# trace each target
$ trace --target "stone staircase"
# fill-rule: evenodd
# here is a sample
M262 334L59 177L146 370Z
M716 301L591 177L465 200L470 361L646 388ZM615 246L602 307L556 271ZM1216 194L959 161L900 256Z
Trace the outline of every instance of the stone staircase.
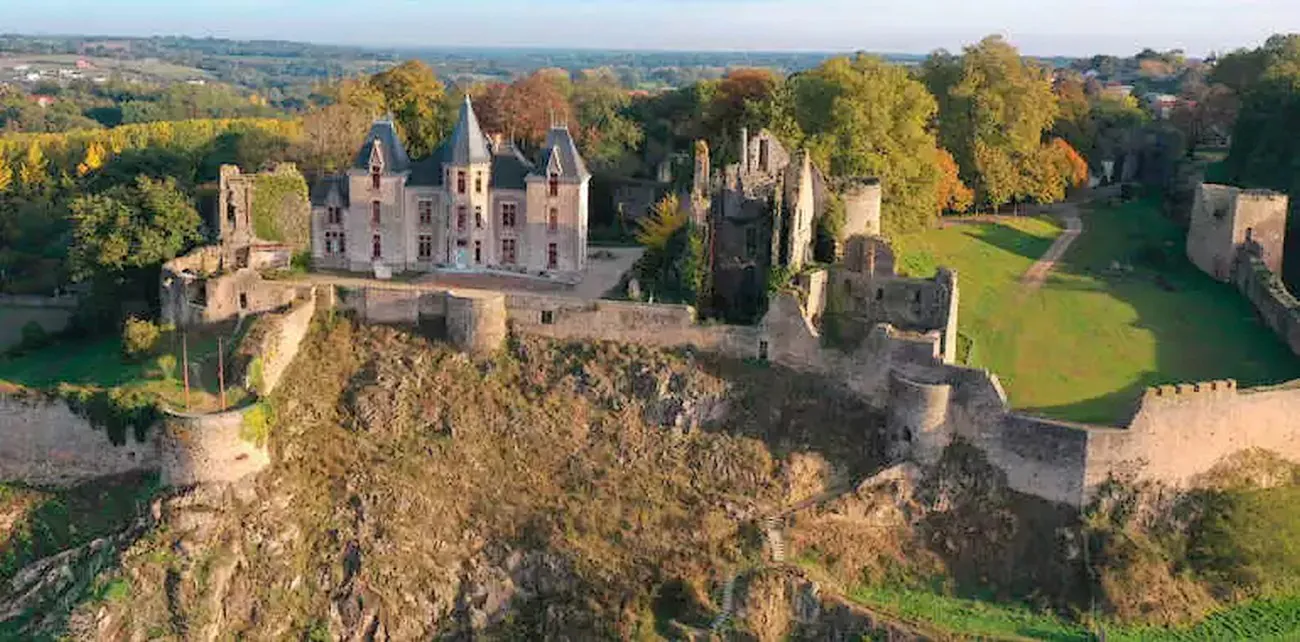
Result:
M773 515L770 515L763 518L762 523L763 534L768 546L771 562L779 564L784 563L786 559L785 552L785 545L782 527L783 523L781 518Z
M735 583L740 575L733 575L728 580L726 584L724 585L721 610L714 620L711 626L711 631L715 634L720 634L730 623L734 615L735 603Z

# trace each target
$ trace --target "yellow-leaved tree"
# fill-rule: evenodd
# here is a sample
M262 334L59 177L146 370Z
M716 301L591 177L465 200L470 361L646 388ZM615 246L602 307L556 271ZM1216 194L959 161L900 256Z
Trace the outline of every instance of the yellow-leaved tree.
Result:
M45 185L48 179L46 158L39 144L32 142L29 146L19 169L20 182L27 188L32 189Z
M104 165L106 158L106 153L102 145L97 142L93 142L87 146L84 160L77 167L77 172L79 176L84 176L100 168Z
M0 194L7 193L12 186L13 176L13 172L12 168L3 154L0 154Z
M663 251L668 245L673 236L685 225L688 219L688 213L681 208L678 196L674 194L669 194L656 203L651 213L638 221L639 230L636 235L637 241L651 251Z

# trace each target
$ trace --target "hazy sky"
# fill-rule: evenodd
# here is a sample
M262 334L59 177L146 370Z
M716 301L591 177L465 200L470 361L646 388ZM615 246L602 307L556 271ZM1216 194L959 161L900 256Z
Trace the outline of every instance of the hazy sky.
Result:
M122 35L176 34L238 38L263 38L383 46L534 46L649 49L858 50L922 53L940 47L954 49L990 33L1003 33L1026 53L1078 55L1098 53L1132 54L1145 45L1160 49L1180 47L1195 55L1261 43L1272 32L1300 32L1300 0L773 0L323 0L0 0L0 31L27 33L84 33Z

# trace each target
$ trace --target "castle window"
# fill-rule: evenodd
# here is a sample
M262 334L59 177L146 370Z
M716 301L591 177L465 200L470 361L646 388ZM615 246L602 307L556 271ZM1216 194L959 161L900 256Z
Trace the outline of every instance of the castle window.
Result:
M508 202L501 205L502 219L502 226L506 228L513 228L516 226L517 214L517 204L513 202Z
M921 303L922 299L922 295L921 291L917 290L914 294L913 298L915 303Z
M541 323L545 325L554 325L554 310L542 310L541 313Z
M327 207L327 224L338 225L342 223L342 207Z
M760 340L758 348L758 358L763 361L767 361L769 358L769 345L768 341L764 340Z
M346 254L346 247L345 234L342 232L337 232L337 253L340 255Z
M372 259L380 259L382 256L382 240L380 235L376 234L372 236Z
M502 263L506 265L514 265L516 262L516 239L503 239L501 248L502 250Z
M457 207L457 229L464 231L467 227L467 208L464 204Z
M474 260L476 264L482 264L482 241L476 240L474 243Z
M550 208L547 223L547 231L553 233L558 230L558 209L554 208Z
M876 291L875 297L876 301L880 301L883 300L883 288L878 288Z
M558 245L555 243L548 244L547 265L548 269L558 269Z
M381 187L381 178L382 170L380 166L376 164L371 166L371 186L373 190L379 190Z
M242 311L248 309L248 298L247 293L241 292L239 295L239 306Z
M237 208L235 195L232 189L227 194L226 216L228 225L230 225L233 229L237 224Z
M373 225L379 225L381 222L381 203L378 201L373 201L371 209L371 219Z
M431 200L420 200L417 207L418 211L419 223L422 225L428 225L432 224L433 214L433 204Z
M476 173L475 180L475 192L481 194L483 191L483 178L481 173Z
M559 181L558 174L552 172L549 177L549 195L553 197L558 196Z
M482 229L483 223L482 206L475 206L475 225L476 229Z
M433 240L431 235L424 234L418 236L418 259L425 261L431 260L433 251Z
M463 171L457 171L457 194L466 194L466 173Z
M761 139L759 147L759 164L762 171L769 171L770 152L769 147L769 141L766 139Z

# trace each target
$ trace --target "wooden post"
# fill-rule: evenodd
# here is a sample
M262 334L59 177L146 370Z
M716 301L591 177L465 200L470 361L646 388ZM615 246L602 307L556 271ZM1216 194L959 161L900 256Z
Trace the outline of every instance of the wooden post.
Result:
M187 340L187 334L182 332L182 361L183 375L184 397L185 406L187 413L190 409L189 380Z
M226 399L224 381L224 354L222 338L218 335L218 369L219 391L219 406L221 411L226 410Z

